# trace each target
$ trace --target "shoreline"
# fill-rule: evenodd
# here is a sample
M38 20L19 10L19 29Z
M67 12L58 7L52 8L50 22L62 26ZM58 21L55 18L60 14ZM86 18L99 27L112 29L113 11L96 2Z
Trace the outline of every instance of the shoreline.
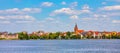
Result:
M120 39L47 39L50 40L120 40ZM37 40L41 40L39 39L34 39ZM43 40L48 40L46 39L45 39ZM7 40L9 40L8 38ZM32 38L31 40L33 40ZM17 39L16 38L16 40L17 40ZM0 41L1 41L1 40L0 39Z

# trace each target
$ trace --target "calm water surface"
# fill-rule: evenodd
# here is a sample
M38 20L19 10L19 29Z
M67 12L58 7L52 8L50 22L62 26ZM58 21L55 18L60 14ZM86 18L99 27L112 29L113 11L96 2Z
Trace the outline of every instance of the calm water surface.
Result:
M0 43L0 53L120 53L120 40L1 40Z

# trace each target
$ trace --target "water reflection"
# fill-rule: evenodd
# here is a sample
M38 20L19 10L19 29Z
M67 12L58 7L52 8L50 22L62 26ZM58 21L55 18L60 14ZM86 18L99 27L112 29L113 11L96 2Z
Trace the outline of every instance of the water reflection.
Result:
M120 40L1 40L0 43L0 53L120 53Z

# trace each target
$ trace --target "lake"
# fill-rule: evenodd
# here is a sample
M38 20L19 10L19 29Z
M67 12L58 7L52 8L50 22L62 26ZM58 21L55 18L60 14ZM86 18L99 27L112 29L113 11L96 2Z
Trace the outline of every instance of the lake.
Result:
M120 40L115 39L109 40L105 39L107 40L0 40L0 53L120 53Z

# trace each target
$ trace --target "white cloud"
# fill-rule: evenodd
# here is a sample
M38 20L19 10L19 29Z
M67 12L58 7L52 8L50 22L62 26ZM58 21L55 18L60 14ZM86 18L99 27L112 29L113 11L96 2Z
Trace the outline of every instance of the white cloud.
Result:
M73 19L79 19L77 15L74 15L69 18Z
M5 17L4 16L0 16L0 19L5 19Z
M27 12L36 13L41 11L41 9L39 8L26 8L22 9L23 12Z
M16 12L20 10L18 8L14 8L12 9L8 9L5 11L10 12Z
M29 20L26 20L22 21L17 21L14 23L33 23L34 21Z
M39 8L25 8L21 9L17 8L12 8L12 9L0 10L0 14L10 14L8 15L13 14L23 14L34 13L38 13L42 10Z
M31 16L27 15L9 15L5 16L0 16L0 19L8 19L6 20L15 19L20 19L31 20L35 20L35 18Z
M98 17L100 16L97 14L92 15L97 18Z
M81 10L81 13L91 13L91 11L89 10Z
M61 22L57 20L56 20L50 23L54 24L60 24Z
M51 2L43 2L41 5L41 6L48 7L52 6L54 4Z
M25 8L21 10L27 12L31 11L31 9L29 8Z
M8 23L6 24L11 23L32 23L36 20L33 16L25 15L11 15L7 16L0 16L1 17L3 18L0 18L0 24L5 24Z
M120 23L120 20L113 20L112 23Z
M120 5L115 5L111 6L105 6L98 9L99 10L95 12L100 15L105 15L102 17L110 17L111 18L120 16Z
M8 21L0 21L0 24L10 24L12 22Z
M11 23L31 23L36 20L35 19L35 18L31 16L27 15L10 15L8 16L0 16L0 24L3 23L1 24L5 24L8 23L6 24Z
M73 15L78 15L86 13L91 13L90 10L87 9L77 10L69 8L63 8L55 10L50 14L53 16L58 14L62 14Z
M57 14L62 14L60 13L69 14L73 14L74 12L72 9L68 8L63 8L61 9L56 10L52 13Z
M98 20L98 18L94 18L88 17L90 18L85 17L87 18L81 18L81 20L87 21L90 20L88 21L93 20Z
M99 14L93 14L93 17L97 18L101 18L99 17L103 18L107 18L108 16L107 15Z
M100 9L103 10L109 11L112 10L120 10L120 5L116 5L112 6L106 6Z
M66 1L65 3L64 1L60 4L65 5L66 5Z
M29 15L31 13L38 13L42 10L39 8L25 8L21 9L17 8L14 8L10 9L0 10L0 19L1 23L11 23L9 22L16 23L14 22L21 23L19 22L23 23L30 22L36 20L34 17Z

